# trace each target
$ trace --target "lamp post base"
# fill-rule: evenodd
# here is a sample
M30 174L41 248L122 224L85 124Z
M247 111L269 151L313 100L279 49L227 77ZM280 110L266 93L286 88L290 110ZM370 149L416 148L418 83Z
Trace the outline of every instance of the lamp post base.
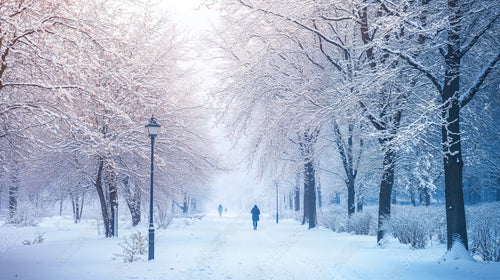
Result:
M148 260L154 260L154 227L149 226L149 235L148 237L149 241L148 256Z

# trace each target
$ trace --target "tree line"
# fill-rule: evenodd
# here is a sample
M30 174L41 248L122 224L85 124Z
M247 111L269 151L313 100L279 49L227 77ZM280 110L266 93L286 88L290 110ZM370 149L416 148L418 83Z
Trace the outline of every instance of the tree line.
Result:
M190 201L205 193L204 186L209 180L217 164L208 140L207 108L204 101L195 94L195 73L185 64L189 59L189 41L176 30L176 25L153 3L146 1L99 0L87 1L58 0L49 1L8 0L0 3L0 144L1 154L0 191L8 197L9 221L23 219L19 203L28 203L31 208L59 202L71 201L75 222L79 222L84 204L89 200L98 200L106 236L114 236L115 220L119 197L123 198L130 212L132 225L139 224L141 217L141 205L147 196L149 184L150 142L144 126L152 114L162 126L155 148L156 160L156 205L163 213L178 201Z
M417 196L428 205L437 185L443 184L446 212L448 250L457 240L468 247L463 188L464 181L480 183L464 179L463 134L468 136L466 143L484 143L481 137L488 137L488 147L469 148L469 176L488 176L488 187L498 194L498 122L494 121L499 112L498 99L500 47L496 35L500 30L500 4L495 1L444 0L400 1L366 0L297 2L293 1L223 0L216 2L224 17L216 39L211 40L221 60L220 76L221 92L218 96L224 109L220 116L227 121L230 134L235 140L249 136L249 160L260 168L262 174L287 178L302 172L304 220L313 228L316 224L316 192L315 173L321 160L321 169L333 170L343 179L347 192L347 214L351 216L355 209L356 192L363 193L364 184L357 183L358 176L378 177L378 242L385 236L384 225L391 214L391 199L395 184L405 185L414 205ZM338 165L329 157L336 150ZM482 118L484 130L479 131L477 121ZM464 133L464 118L468 127Z

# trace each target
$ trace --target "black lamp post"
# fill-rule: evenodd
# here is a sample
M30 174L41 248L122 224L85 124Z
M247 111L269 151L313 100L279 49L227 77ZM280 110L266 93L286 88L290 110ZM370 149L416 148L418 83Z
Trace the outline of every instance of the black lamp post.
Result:
M150 201L150 213L149 236L148 260L154 260L154 237L153 214L153 185L154 163L154 140L158 133L161 126L157 123L155 118L151 116L151 118L145 126L151 139L151 170Z

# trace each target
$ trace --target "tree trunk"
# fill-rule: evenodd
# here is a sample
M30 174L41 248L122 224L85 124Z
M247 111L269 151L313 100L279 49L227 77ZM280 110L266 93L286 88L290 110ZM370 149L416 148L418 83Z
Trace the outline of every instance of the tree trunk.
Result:
M348 216L350 216L355 213L355 197L354 180L348 180L350 179L346 180L346 184L348 192L347 206L348 210Z
M183 205L182 208L183 214L187 214L188 212L188 204L187 202L188 198L186 193L184 193Z
M416 198L415 192L412 187L410 190L410 201L412 206L415 207L416 207Z
M303 204L303 216L302 225L304 225L307 221L307 219L309 211L309 190L305 190L307 189L306 185L307 185L306 181L307 179L308 178L304 177L304 185ZM306 168L304 165L304 173Z
M18 197L18 187L16 182L12 182L10 186L9 187L9 219L11 222L13 221L17 211Z
M73 214L74 222L77 223L81 220L81 216L83 207L84 199L84 193L80 191L81 186L77 185L74 189L74 190L69 193L69 195L71 199Z
M344 138L341 133L340 129L336 121L334 119L333 123L335 139L339 154L342 161L346 178L345 183L347 188L348 196L347 202L348 216L350 216L355 213L355 182L357 175L357 170L359 162L361 155L361 149L363 145L363 141L360 139L359 149L359 153L355 162L353 152L354 148L353 141L353 134L355 126L351 121L348 126L347 143L344 143Z
M126 203L131 215L132 227L138 225L141 219L141 194L138 188L135 184L130 184L130 179L127 175L126 177L122 179L123 189L123 194L125 198Z
M363 202L364 203L362 198L361 198L359 199L358 200L357 207L357 211L358 213L363 211L363 204L364 206Z
M79 202L78 198L72 198L72 206L73 212L74 222L77 223L79 222L81 217L80 216L81 211L80 210L81 206Z
M458 0L449 0L448 5L451 11L449 18L449 22L447 50L445 57L445 76L442 97L442 134L443 158L445 181L445 199L447 223L447 247L449 251L456 240L462 242L468 251L468 241L466 227L465 211L463 195L463 165L461 148L460 129L460 107L458 99L460 92L460 82L461 46L460 42L461 22L461 13Z
M362 212L364 203L364 193L362 185L360 185L358 189L357 196L357 212Z
M306 220L309 224L309 229L316 227L316 202L315 179L315 172L313 164L311 160L310 160L305 163L304 168L304 217L303 224Z
M426 207L430 206L430 193L429 188L425 187L421 188L419 196L420 205L425 205Z
M303 137L301 140L300 147L304 162L304 211L303 224L307 221L309 224L309 229L316 227L316 200L315 177L315 173L313 161L314 150L314 146L318 136L319 132L319 128L312 130L310 129L303 133Z
M321 187L320 178L318 178L317 190L318 204L318 208L322 208L322 204Z
M300 189L297 185L295 189L294 202L295 208L294 210L296 211L300 211Z
M368 112L366 107L362 101L360 104L368 118L377 130L386 134L386 136L378 139L384 153L383 169L382 178L380 186L379 199L379 213L378 220L377 243L384 237L385 232L383 228L386 219L390 217L391 201L391 197L394 180L394 173L395 165L394 150L391 142L399 129L403 109L397 109L390 115L387 114L386 108L390 107L394 104L381 104L380 113L378 117ZM366 48L365 52L371 68L374 71L376 71L376 63L372 45L372 39L368 25L367 7L363 7L358 13L360 18L359 22L362 41ZM377 17L382 15L383 8L377 12ZM382 57L387 58L387 53Z
M459 108L456 98L449 97L442 101L449 106L443 106L443 118L445 122L442 127L442 134L444 158L443 158L445 177L445 193L447 224L447 245L448 251L452 247L455 240L459 240L465 247L468 251L468 243L466 227L465 211L463 193L462 177L463 171L463 164L461 150L459 119ZM448 93L453 94L454 89L458 89L458 79L451 79L450 86L455 85ZM445 89L449 87L445 86Z
M72 203L72 207L74 219L74 222L77 223L77 220L75 216L75 213L77 213L75 202L73 198L71 199Z
M102 179L102 173L103 169L104 161L102 157L99 157L98 162L98 169L97 173L96 180L94 183L95 186L97 191L101 207L102 217L103 217L103 221L105 232L105 236L107 237L111 237L111 228L110 219L109 215L107 202L105 198L105 194L103 188Z
M196 212L197 210L197 200L195 198L191 198L190 203L191 207L190 207L192 212ZM228 208L224 208L225 213L227 209Z
M395 163L394 152L391 147L389 147L382 145L384 148L383 173L380 187L379 198L378 224L377 241L378 244L383 238L385 234L384 226L386 219L390 217L391 209L391 196L394 180L394 175Z
M84 206L84 202L85 194L83 194L81 198L80 209L79 216L79 220L81 219L83 211Z
M18 207L18 203L19 189L17 175L18 175L17 166L16 167L15 166L16 169L12 171L11 178L10 182L8 196L9 194L9 221L14 223L14 219L17 213ZM14 164L17 165L17 162L14 162Z
M110 231L110 235L114 237L117 236L118 220L118 198L117 181L115 168L111 159L107 158L105 162L105 166L106 180L108 187L109 195Z
M140 210L141 206L140 197L136 197L131 201L127 201L127 205L131 214L132 226L136 226L140 223L141 217L141 212Z
M468 243L466 227L465 211L463 195L462 177L463 165L461 154L460 140L457 141L452 141L453 144L444 148L445 152L443 162L444 162L445 180L445 192L447 224L447 236L448 240L447 245L448 250L450 250L455 240L462 242L468 251ZM460 138L460 132L457 125L451 124L443 126L443 138ZM457 115L456 123L458 123L458 117ZM456 126L455 129L451 127Z
M426 207L429 207L430 205L430 201L431 195L429 189L426 189L424 193L424 202Z

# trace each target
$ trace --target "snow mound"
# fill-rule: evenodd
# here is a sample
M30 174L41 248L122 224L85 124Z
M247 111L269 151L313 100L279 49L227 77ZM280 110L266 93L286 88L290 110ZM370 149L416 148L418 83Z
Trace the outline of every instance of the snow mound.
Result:
M475 262L475 261L471 255L465 248L465 247L461 242L457 241L455 241L451 249L447 251L447 253L443 256L442 261L466 261Z

